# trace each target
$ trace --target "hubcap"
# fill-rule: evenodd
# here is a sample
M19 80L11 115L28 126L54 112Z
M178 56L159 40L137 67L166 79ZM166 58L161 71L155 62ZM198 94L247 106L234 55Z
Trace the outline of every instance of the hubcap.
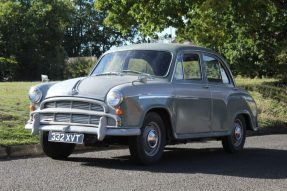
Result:
M243 136L243 129L242 124L240 120L236 120L234 123L234 144L235 146L239 146L241 144Z
M155 148L157 146L158 140L158 136L156 131L154 130L150 130L152 131L149 131L147 138L147 142L149 147L151 148Z
M143 135L143 139L144 151L148 156L155 156L158 152L160 147L161 139L161 134L160 129L157 123L153 122L150 122L144 129Z

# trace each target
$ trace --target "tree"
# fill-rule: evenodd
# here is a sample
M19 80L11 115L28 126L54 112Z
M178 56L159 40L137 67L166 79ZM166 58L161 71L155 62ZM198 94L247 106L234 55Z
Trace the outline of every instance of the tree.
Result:
M111 28L104 25L103 22L106 16L107 15L105 11L96 11L94 8L94 1L88 0L74 0L75 5L72 16L74 18L67 28L65 34L64 46L67 53L69 57L90 56L95 56L99 57L102 53L109 49L113 46L118 46L125 43L127 41L131 41L134 35L132 30L131 32L124 35L116 30Z
M53 79L61 78L63 72L64 62L66 55L62 45L64 35L64 31L70 19L70 15L73 5L70 0L25 0L11 1L1 1L0 6L0 56L7 58L14 57L17 61L19 65L19 69L16 78L20 80L32 80L39 79L41 74L48 74Z
M127 0L123 1L103 0L96 1L96 8L100 10L105 10L109 13L105 20L106 24L115 28L123 32L127 32L132 27L136 27L143 36L150 36L161 31L165 28L171 26L177 28L177 41L189 40L198 45L208 47L224 55L231 64L236 73L252 77L259 76L277 76L287 71L280 70L280 63L277 55L281 55L286 43L287 23L286 0L257 0L251 1L243 0L239 1L233 0L223 0L219 2L214 0L195 1L175 0L161 0L137 1ZM279 60L285 58L283 55Z

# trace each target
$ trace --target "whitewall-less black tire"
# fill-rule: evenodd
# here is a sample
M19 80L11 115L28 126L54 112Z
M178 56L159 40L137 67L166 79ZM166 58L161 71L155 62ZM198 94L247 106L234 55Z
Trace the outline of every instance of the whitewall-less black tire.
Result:
M48 132L44 131L41 131L40 134L40 143L45 154L51 158L59 160L63 160L67 158L74 150L76 144L66 143L48 142Z
M142 164L150 164L158 162L161 158L163 153L164 147L166 143L166 133L165 129L164 124L160 115L154 112L149 112L146 116L144 120L143 125L141 129L141 135L134 137L133 136L130 140L129 148L133 159Z
M222 144L225 151L229 153L233 153L238 152L242 150L244 146L246 137L246 124L245 120L243 116L237 116L233 123L233 125L231 135L228 136L223 138L222 140Z

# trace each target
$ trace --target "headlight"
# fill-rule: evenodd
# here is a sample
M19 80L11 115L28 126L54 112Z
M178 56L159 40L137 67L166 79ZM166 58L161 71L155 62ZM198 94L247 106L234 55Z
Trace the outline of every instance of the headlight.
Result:
M122 94L118 91L110 91L107 95L107 102L110 106L115 107L119 106L123 100L123 98Z
M29 91L29 98L32 103L39 103L42 97L42 93L40 89L36 87L31 87Z

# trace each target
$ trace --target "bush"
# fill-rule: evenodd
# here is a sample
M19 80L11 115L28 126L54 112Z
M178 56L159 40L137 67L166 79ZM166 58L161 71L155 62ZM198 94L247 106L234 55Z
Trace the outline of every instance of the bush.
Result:
M8 58L0 57L0 81L11 81L15 78L16 72L18 68L18 62L13 58Z
M64 77L67 79L68 78L74 78L88 75L91 70L95 64L97 60L97 58L95 57L73 57L75 58L70 58L66 61L66 65L64 73Z

